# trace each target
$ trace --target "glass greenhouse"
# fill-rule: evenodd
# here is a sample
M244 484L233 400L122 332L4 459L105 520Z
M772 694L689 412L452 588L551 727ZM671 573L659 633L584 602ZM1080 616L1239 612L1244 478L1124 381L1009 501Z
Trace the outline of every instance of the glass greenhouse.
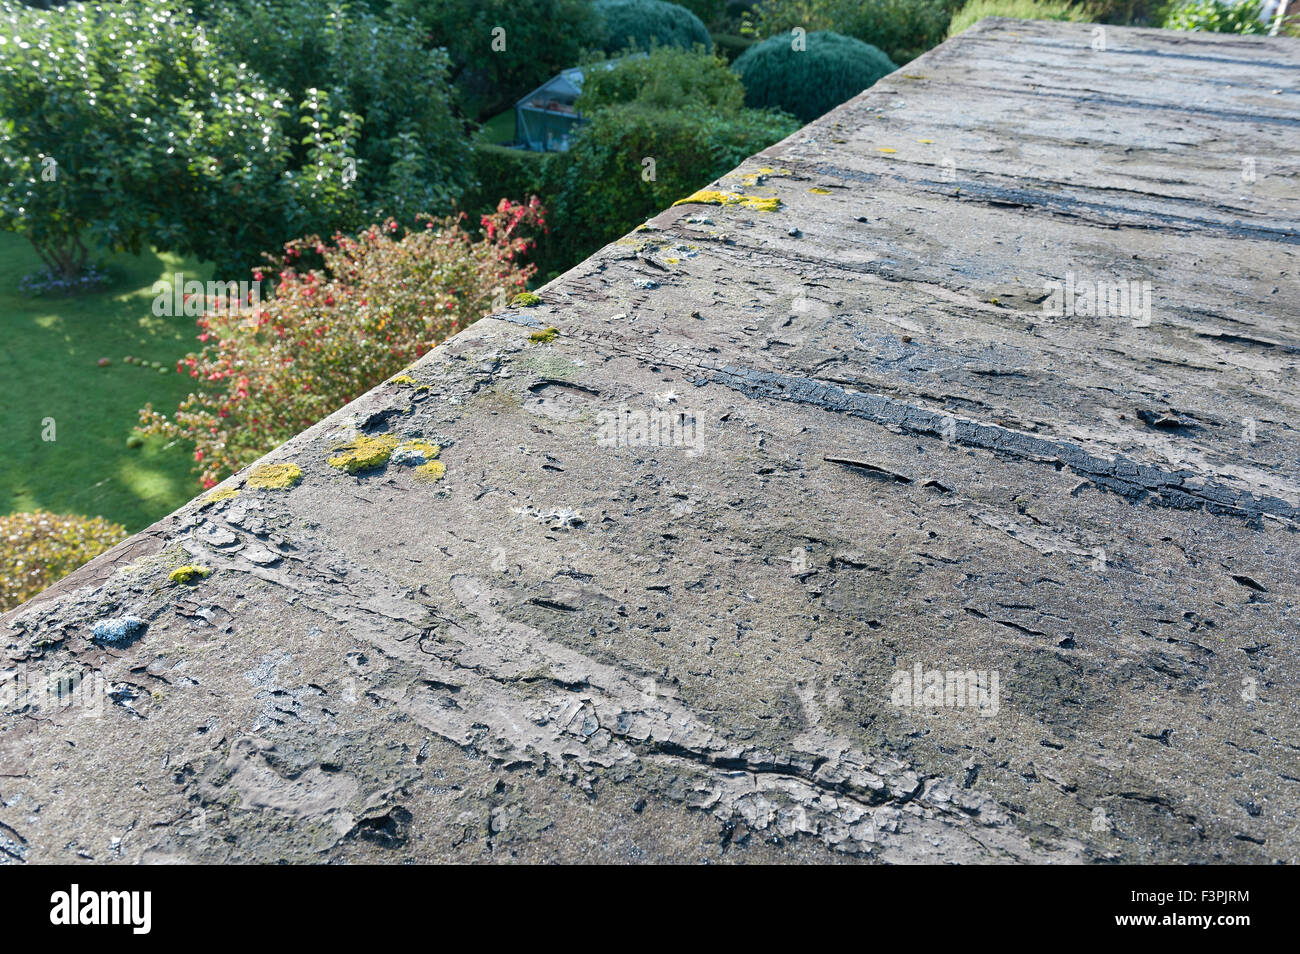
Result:
M574 105L581 91L583 79L582 69L574 67L560 73L517 102L515 109L515 141L518 146L534 151L566 151L582 120Z

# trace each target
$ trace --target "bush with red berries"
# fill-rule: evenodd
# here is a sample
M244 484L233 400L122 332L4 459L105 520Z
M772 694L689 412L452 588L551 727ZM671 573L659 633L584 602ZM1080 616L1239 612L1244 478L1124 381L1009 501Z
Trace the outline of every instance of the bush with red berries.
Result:
M545 224L544 211L535 197L524 205L503 199L493 213L481 217L480 230L467 229L464 216L440 219L424 218L408 232L391 219L353 236L336 235L328 242L313 236L287 243L276 267L274 294L251 307L213 309L197 320L202 349L178 362L177 369L200 383L170 416L145 405L136 432L192 442L199 480L207 488L372 388L525 287L535 268L521 260ZM273 277L256 271L253 277L261 282Z

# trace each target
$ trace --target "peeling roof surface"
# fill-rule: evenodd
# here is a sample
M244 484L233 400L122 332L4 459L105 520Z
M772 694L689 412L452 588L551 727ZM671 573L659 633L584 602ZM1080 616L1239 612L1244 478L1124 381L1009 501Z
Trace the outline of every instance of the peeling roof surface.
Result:
M0 859L34 861L705 861L1295 861L1299 839L1300 720L1297 716L1298 321L1297 44L1293 41L1107 27L1101 53L1089 25L993 20L938 48L539 290L542 304L486 318L362 398L267 456L294 480L236 476L3 619L4 668L47 697L36 709L0 704Z

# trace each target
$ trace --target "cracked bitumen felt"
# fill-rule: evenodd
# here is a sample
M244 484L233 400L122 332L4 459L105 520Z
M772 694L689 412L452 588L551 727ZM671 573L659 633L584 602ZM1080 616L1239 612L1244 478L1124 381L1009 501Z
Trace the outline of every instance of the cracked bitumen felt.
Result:
M0 862L285 861L1279 862L1297 858L1300 754L1296 657L1300 391L1296 389L1297 144L1286 138L1300 60L1293 41L1108 27L1106 53L1093 53L1088 25L987 20L703 189L760 201L673 207L540 290L537 303L482 319L405 371L287 443L250 468L3 617L0 698ZM1044 286L1070 272L1081 280L1150 282L1151 321L1046 314ZM362 437L398 449L354 473L330 463ZM13 693L14 675L28 686L78 685L74 699ZM130 640L95 638L97 622L140 619ZM446 468L424 481L403 446ZM179 565L212 570L181 587L168 579ZM1256 157L1256 180L1241 180L1241 155Z

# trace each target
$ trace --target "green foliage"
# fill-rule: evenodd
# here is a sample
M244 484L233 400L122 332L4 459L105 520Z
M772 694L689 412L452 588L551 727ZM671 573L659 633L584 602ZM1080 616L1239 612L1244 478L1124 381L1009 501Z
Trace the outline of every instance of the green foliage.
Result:
M806 49L795 49L797 37L786 35L773 36L749 49L736 60L732 67L739 75L746 90L746 105L782 109L807 123L870 86L896 68L886 55L873 46L839 34L819 31L805 35Z
M464 208L472 210L494 208L502 196L529 196L543 194L545 186L547 164L553 158L552 154L512 148L479 140L474 148L474 174L480 185L463 199Z
M1172 8L1166 16L1162 25L1165 29L1263 35L1268 33L1270 24L1261 19L1262 0L1241 0L1235 4L1219 0L1189 0Z
M700 49L687 50L676 47L656 47L648 55L624 57L605 68L597 63L585 70L583 88L577 107L582 114L590 114L606 106L635 102L661 109L705 107L732 114L743 106L745 91L738 77L728 67L726 60Z
M1085 6L1065 0L970 0L954 15L949 26L948 36L955 36L981 20L990 17L1077 22L1092 22L1094 18L1090 10Z
M319 141L305 148L303 178L285 175L291 144L285 129L291 117L278 95L221 53L172 0L73 5L46 13L0 0L0 227L27 236L50 270L71 279L87 266L98 248L140 251L151 244L229 263L242 251L276 244L278 225L311 217L317 198L310 183L328 149L330 130L321 129Z
M335 0L223 0L210 14L210 24L224 60L245 63L272 87L286 90L291 103L315 98L316 89L327 96L328 106L317 117L323 129L331 127L331 114L358 116L358 132L345 137L354 149L346 156L336 149L330 159L348 165L338 168L329 181L343 187L343 168L347 169L349 190L339 192L335 215L349 229L392 215L409 222L417 212L445 212L466 185L469 145L453 113L446 52L423 48L412 24L375 15L363 5ZM321 219L280 237L331 229L336 223ZM295 165L304 164L314 143L303 140L293 147Z
M5 612L19 605L125 538L127 534L124 528L98 517L68 516L38 511L0 516L0 612Z
M603 24L590 0L393 0L389 14L396 22L415 21L417 37L430 47L444 48L449 58L451 79L460 92L467 114L483 120L514 102L562 70L581 62L584 51L603 45ZM399 84L398 91L406 91L405 84Z
M738 34L722 33L714 33L713 38L717 52L731 62L756 42L755 38Z
M706 26L711 27L725 20L727 0L680 0L679 5L687 9L701 20Z
M749 29L761 37L788 36L793 28L801 28L807 31L831 31L863 41L880 49L895 63L905 63L943 41L952 12L961 0L762 0L752 10Z
M558 240L571 260L582 257L632 229L647 218L734 168L745 158L796 130L798 123L778 113L742 109L728 115L701 107L685 110L660 109L637 102L606 107L593 114L570 151L553 167L552 200ZM647 158L653 159L653 178L648 178Z
M1167 10L1171 5L1167 0L1094 0L1088 5L1094 14L1094 22L1118 25L1149 26L1159 27Z
M700 18L683 6L661 0L596 0L595 6L604 23L604 48L607 53L614 53L629 49L647 50L655 46L674 46L690 49L698 45L710 50L713 41Z

